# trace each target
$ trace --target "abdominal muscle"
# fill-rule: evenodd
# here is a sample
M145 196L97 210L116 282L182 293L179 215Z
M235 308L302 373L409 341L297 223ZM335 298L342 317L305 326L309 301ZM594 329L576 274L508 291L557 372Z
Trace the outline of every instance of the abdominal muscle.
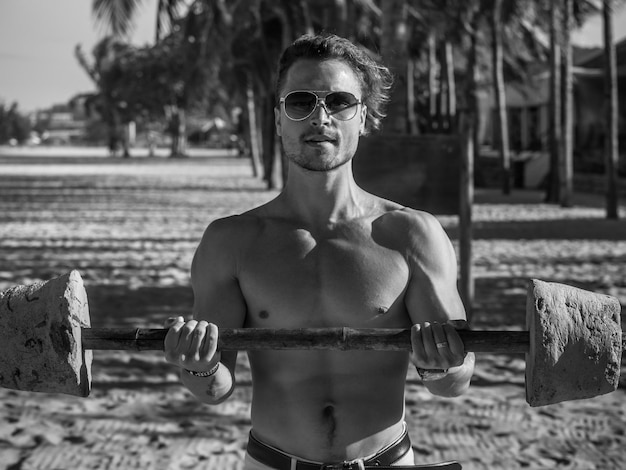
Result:
M252 406L253 432L256 438L287 453L309 460L327 462L355 459L372 455L396 440L403 432L404 408L404 388L409 354L400 352L360 351L257 351L249 353L254 387Z

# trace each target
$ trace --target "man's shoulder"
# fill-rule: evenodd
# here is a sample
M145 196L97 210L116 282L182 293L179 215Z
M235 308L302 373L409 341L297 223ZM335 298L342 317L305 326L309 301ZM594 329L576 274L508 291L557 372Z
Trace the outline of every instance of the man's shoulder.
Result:
M198 254L203 253L219 253L226 255L234 250L238 250L252 238L258 231L259 221L253 216L242 214L223 217L213 220L206 228L197 249Z
M425 234L430 234L434 231L440 231L441 225L435 216L428 212L411 208L394 203L386 204L386 209L380 219L381 222L389 226L390 229L399 230L405 233L409 231L414 234L424 233Z
M375 239L384 240L387 245L404 253L409 257L420 256L426 251L438 251L443 244L449 243L449 238L437 218L430 213L407 207L398 206L383 213L373 224L373 235Z
M253 210L245 213L226 216L213 220L208 226L206 230L209 233L232 235L232 232L238 232L241 230L249 229L260 223L259 217L254 215Z

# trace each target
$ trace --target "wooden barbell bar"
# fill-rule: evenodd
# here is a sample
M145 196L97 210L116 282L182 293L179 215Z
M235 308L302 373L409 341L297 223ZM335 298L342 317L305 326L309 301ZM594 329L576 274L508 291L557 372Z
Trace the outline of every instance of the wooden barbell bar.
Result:
M369 350L392 351L411 351L410 329L357 329L345 327L331 328L278 329L262 328L224 328L219 330L218 348L223 351L286 350ZM164 350L163 342L168 330L164 329L100 328L82 328L82 344L84 349L97 350ZM460 330L459 334L464 344L466 351L498 353L529 353L530 339L528 331L482 331Z

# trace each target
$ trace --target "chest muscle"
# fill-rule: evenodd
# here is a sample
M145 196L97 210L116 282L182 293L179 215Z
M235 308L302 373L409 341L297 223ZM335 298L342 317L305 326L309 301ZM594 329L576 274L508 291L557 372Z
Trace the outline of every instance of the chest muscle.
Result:
M408 279L408 267L400 254L375 243L362 228L336 232L331 236L314 238L309 232L302 230L266 230L255 242L245 257L240 274L240 286L248 304L247 324L251 327L273 327L278 328L348 326L368 328L404 326L406 314L403 303L403 295Z

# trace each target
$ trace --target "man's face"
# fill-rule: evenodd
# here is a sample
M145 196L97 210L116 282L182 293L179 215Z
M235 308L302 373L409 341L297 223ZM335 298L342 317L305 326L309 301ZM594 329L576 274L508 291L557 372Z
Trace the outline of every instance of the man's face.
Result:
M283 148L288 159L302 168L313 171L328 171L336 168L351 160L357 148L360 133L365 129L366 105L356 105L356 115L350 120L342 121L334 115L329 116L323 106L319 105L310 116L301 121L294 121L285 115L284 107L280 105L275 111L275 121L277 133L282 139ZM280 98L285 97L290 91L301 90L315 91L322 97L332 90L352 93L357 99L362 99L360 84L355 74L347 64L339 60L314 61L309 59L296 61L288 70Z

